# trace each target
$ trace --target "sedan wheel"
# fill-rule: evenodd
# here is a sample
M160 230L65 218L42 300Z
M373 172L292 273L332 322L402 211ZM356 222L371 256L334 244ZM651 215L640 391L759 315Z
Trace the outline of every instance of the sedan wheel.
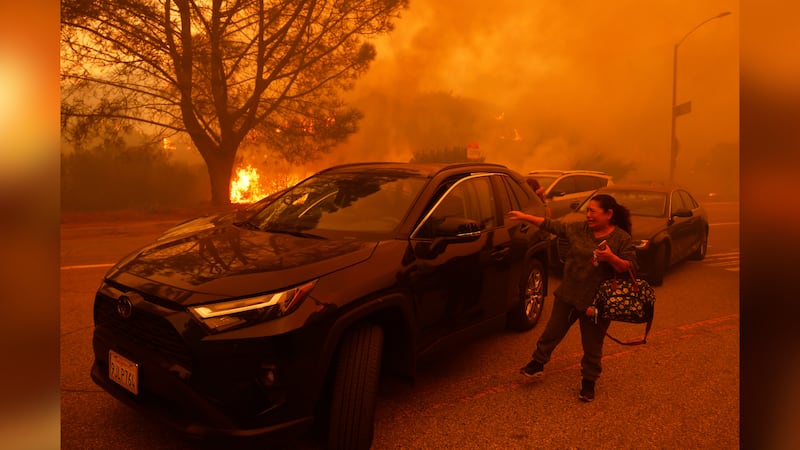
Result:
M514 329L521 331L528 330L535 326L542 314L544 303L544 285L545 274L543 266L538 260L532 259L528 264L525 273L525 277L522 281L519 300L513 310L509 312L509 326Z
M703 260L707 254L708 240L708 232L706 231L701 242L700 243L698 248L695 252L690 255L690 259L695 260Z

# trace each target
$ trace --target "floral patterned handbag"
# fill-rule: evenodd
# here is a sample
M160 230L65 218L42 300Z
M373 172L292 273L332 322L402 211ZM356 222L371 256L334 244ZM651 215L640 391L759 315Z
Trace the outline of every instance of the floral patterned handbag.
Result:
M595 295L593 304L598 317L613 321L619 321L631 323L647 323L644 337L638 340L625 342L619 340L606 333L609 338L623 345L637 345L645 343L653 321L655 297L654 291L647 281L635 277L633 271L629 269L630 279L626 278L617 279L616 274L611 278L601 283Z

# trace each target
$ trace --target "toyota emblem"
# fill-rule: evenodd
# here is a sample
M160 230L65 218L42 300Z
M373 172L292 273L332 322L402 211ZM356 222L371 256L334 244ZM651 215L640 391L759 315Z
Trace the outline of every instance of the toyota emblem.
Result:
M133 308L132 303L130 299L127 295L123 295L118 299L116 307L118 315L124 319L128 319L132 316Z

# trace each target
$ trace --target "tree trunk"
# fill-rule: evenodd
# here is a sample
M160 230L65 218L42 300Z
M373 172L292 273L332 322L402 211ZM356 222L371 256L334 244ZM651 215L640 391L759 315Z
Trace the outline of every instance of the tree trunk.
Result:
M207 166L211 188L211 201L214 206L225 206L230 205L230 186L232 173L235 157L235 151L233 154L216 157L204 158Z

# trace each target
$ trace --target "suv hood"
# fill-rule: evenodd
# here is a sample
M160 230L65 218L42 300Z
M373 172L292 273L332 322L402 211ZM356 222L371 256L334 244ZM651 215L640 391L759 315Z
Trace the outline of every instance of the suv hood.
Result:
M109 271L106 278L151 294L157 295L169 301L186 305L201 303L216 298L230 298L257 294L290 287L366 260L371 256L378 242L353 239L326 240L244 229L231 225L222 225L173 238L161 239L127 256ZM164 289L168 286L176 289Z

